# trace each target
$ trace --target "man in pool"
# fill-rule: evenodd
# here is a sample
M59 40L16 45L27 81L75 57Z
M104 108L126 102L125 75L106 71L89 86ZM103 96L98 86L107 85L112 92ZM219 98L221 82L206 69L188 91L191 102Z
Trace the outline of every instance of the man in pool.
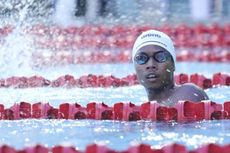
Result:
M191 83L187 83L182 85L176 85L174 81L174 74L176 62L176 58L174 46L172 41L170 37L164 33L156 30L149 30L142 33L136 40L133 47L132 54L132 59L134 63L135 68L138 80L144 87L147 93L149 101L156 101L163 105L171 106L181 100L186 100L195 102L199 102L203 100L207 100L208 98L207 94L203 90L197 86Z

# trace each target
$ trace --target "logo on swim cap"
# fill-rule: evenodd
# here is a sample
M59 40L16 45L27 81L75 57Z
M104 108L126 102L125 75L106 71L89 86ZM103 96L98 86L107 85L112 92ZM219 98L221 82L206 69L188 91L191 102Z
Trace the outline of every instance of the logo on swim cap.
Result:
M141 39L144 39L146 37L156 37L160 38L162 37L158 34L154 34L150 33L149 35L149 33L147 34L142 36Z

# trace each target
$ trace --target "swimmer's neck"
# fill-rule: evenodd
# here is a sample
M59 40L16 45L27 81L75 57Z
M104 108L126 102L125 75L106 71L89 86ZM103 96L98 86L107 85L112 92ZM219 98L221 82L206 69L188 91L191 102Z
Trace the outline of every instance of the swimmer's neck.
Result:
M175 88L175 86L174 82L173 82L169 84L164 86L165 87L157 88L146 88L146 90L148 97L149 101L156 101L158 102L165 101L165 99L168 99L172 94Z

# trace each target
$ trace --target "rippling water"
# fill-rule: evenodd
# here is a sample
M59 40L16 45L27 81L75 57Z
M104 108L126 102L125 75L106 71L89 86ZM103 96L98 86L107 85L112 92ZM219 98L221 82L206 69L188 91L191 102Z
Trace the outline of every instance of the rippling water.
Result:
M117 102L132 102L138 105L148 100L145 91L141 85L137 85L135 86L128 87L110 88L74 88L70 89L66 88L30 88L26 89L0 88L0 97L1 103L4 103L4 105L10 107L16 102L25 101L29 102L34 103L42 101L51 103L53 106L58 107L58 105L64 102L74 103L76 102L84 106L88 103L93 101L98 102L103 102L109 105L112 105ZM214 88L205 90L211 100L218 103L222 103L230 100L230 87L222 86L223 87Z
M38 68L34 67L30 69L26 69L26 71L19 69L16 68L18 67L14 67L14 70L6 73L2 73L0 74L0 78L5 78L11 76L26 76L39 75L44 76L49 79L55 79L62 75L70 74L76 77L77 77L81 76L85 74L108 75L113 75L117 77L123 77L134 73L134 68L133 64L129 63L120 64L118 63L116 64L86 64L68 65L64 66L48 67ZM199 73L204 75L207 77L212 77L213 74L219 72L230 73L230 68L229 63L209 63L189 62L178 62L177 65L176 69L175 74L183 73L190 74Z
M72 120L21 120L17 121L1 121L0 128L0 140L2 144L12 145L19 149L28 146L34 145L38 143L50 147L58 144L65 145L73 145L80 150L84 150L86 146L92 143L105 144L109 147L118 150L124 150L128 147L140 143L144 143L152 145L155 148L161 148L161 147L174 142L185 145L190 149L196 148L203 144L209 143L226 144L230 142L230 122L226 120L218 121L207 121L185 124L178 124L174 122L170 123L152 122L146 122L142 121L136 122L103 121L87 120L78 120L80 121Z

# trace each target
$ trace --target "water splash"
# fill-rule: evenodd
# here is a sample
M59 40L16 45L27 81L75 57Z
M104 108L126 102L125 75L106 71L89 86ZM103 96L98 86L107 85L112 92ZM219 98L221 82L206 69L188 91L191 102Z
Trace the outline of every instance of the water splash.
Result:
M28 16L28 8L30 7L34 0L28 0L19 11L18 17L19 15L18 21L14 23L14 27L10 33L4 38L4 42L0 49L0 76L1 78L14 75L30 75L32 70L31 66L32 62L31 59L32 53L34 49L33 44L33 40L25 31L26 19Z

